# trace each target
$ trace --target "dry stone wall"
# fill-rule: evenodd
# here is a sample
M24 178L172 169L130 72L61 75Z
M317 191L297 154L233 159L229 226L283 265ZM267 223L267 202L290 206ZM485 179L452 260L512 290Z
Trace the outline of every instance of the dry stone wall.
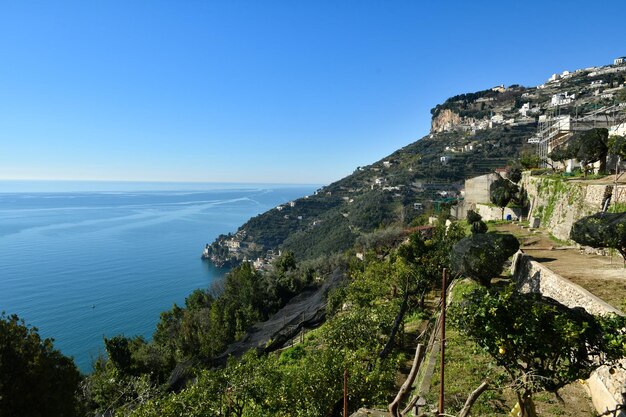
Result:
M560 179L533 177L525 173L522 182L523 186L527 190L531 204L529 218L539 218L541 227L545 228L557 238L563 240L569 240L569 233L574 222L583 217L602 210L604 200L607 187L612 189L612 185L587 184L583 181L567 181ZM626 187L622 185L613 193L612 202L626 203Z

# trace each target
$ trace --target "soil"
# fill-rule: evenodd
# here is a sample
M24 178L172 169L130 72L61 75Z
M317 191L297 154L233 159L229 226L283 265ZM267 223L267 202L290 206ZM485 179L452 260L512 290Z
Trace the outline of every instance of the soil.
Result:
M521 249L536 260L563 277L581 286L606 302L619 309L623 309L626 298L626 271L623 260L618 254L612 257L593 254L586 254L574 246L567 246L560 242L555 242L543 231L538 230L522 229L518 224L510 223L496 225L495 230L511 233L517 236L522 245Z

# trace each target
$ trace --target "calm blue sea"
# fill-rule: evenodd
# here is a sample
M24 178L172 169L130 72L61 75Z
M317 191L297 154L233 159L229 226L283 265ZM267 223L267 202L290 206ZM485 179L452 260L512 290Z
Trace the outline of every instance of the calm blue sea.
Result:
M203 246L221 233L233 232L249 218L281 203L312 193L316 186L236 185L229 184L117 183L0 181L0 309L9 314L16 313L28 323L38 328L42 336L55 338L55 347L73 357L83 372L90 372L92 359L103 351L102 338L118 334L151 336L161 311L167 310L175 303L181 304L192 290L207 287L224 273L199 259Z

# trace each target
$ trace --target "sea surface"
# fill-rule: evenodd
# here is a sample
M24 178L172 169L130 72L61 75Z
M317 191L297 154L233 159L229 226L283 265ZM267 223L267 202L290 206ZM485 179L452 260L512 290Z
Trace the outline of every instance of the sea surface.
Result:
M167 183L136 183L0 181L0 311L18 315L28 323L38 328L41 336L55 338L55 347L73 358L84 373L89 372L94 358L104 351L102 338L120 334L128 336L141 335L149 339L162 312L184 302L185 297L196 288L206 288L226 273L199 259L203 247L221 233L233 232L248 219L279 204L312 193L318 186L293 186L229 184Z

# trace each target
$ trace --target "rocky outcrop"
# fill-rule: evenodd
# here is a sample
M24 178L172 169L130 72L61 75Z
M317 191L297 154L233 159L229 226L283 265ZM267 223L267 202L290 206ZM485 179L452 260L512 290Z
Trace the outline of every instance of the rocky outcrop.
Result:
M460 125L463 120L458 114L448 109L444 109L437 114L437 116L433 117L431 124L431 133L437 133L446 131L451 130L456 126Z

